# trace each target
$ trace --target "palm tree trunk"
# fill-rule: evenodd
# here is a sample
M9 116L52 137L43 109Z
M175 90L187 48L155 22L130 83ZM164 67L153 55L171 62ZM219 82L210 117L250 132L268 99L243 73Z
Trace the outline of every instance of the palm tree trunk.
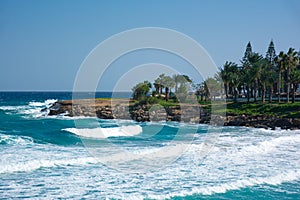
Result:
M247 94L247 101L249 104L250 100L250 91L248 90L250 90L249 86L246 86Z
M228 99L228 93L229 83L227 83L229 82L225 83L225 89L224 87L225 91L226 99Z
M165 100L168 101L169 88L167 86L165 89Z
M292 103L296 102L295 101L296 88L296 84L293 84L293 90L292 99Z
M266 86L264 82L262 92L262 102L265 102L266 90Z
M270 90L269 99L269 103L273 102L272 101L272 98L274 89L273 86L270 86Z
M290 88L290 67L288 67L287 72L287 103L289 103Z
M278 73L278 86L277 84L278 90L277 88L278 96L278 102L280 102L280 98L281 88L281 68L279 68Z
M257 79L255 79L254 88L254 102L258 101L257 100Z
M155 86L156 92L159 93L159 87L157 86Z
M234 102L237 103L237 98L238 94L237 93L237 89L235 89L234 92Z

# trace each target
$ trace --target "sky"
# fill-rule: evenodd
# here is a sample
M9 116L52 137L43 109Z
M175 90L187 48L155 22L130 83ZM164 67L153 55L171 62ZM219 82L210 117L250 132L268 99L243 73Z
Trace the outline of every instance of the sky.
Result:
M300 47L300 1L294 0L253 0L249 1L231 0L107 0L92 1L64 0L34 0L19 1L13 0L0 0L0 91L72 91L76 75L82 63L92 50L100 43L113 35L130 29L146 27L161 27L175 30L185 34L197 41L209 54L217 67L221 67L227 61L232 61L239 64L247 43L251 42L253 51L258 52L264 56L271 39L274 41L276 52L287 51L290 46L298 51ZM112 64L98 84L97 89L103 91L111 91L122 76L136 66L148 63L159 63L174 67L177 71L188 74L196 81L201 81L190 68L189 64L171 55L157 51L146 50L124 56Z

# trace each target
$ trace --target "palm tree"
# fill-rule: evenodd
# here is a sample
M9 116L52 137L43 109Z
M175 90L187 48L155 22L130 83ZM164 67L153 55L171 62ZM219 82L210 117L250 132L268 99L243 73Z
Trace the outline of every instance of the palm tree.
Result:
M164 88L163 81L163 80L165 76L165 74L160 74L158 78L156 80L155 78L154 85L157 90L159 94L162 94L162 89Z
M200 95L200 101L203 101L203 97L206 96L206 91L205 84L203 81L202 83L194 84L193 87L194 91L195 89L195 95L199 98Z
M165 89L165 100L168 101L169 95L169 93L172 87L173 88L175 85L175 81L169 76L162 76L162 85L164 85Z
M192 83L192 79L187 75L182 75L185 81L185 82L190 83Z
M222 80L221 73L221 71L220 71L216 73L215 74L214 79L218 81L217 82L221 83L220 84L220 91L221 97L223 100L224 90L224 84Z
M177 74L174 74L172 77L174 81L175 85L175 93L177 93L178 89L178 83L179 85L181 75Z
M155 81L153 85L154 85L156 93L159 94L160 86L160 84L159 84Z
M286 59L286 54L282 51L281 51L278 56L275 57L275 61L277 65L278 75L277 87L278 97L278 102L280 102L281 96L281 82L282 76L281 78L282 71L284 67L285 64L284 63Z
M250 70L251 76L249 77L252 81L253 83L254 97L254 101L257 101L258 85L261 74L263 64L264 64L262 60L263 58L262 56L257 53L252 53L249 57L249 62L251 67Z
M220 84L216 79L212 78L207 78L204 82L207 95L210 97L211 100L212 98L214 101L217 94L221 89Z
M237 73L235 73L231 75L231 81L234 91L234 102L237 102L238 94L238 87L240 83L240 75Z
M262 66L260 78L260 83L262 86L262 102L265 102L266 95L267 89L268 87L269 93L269 102L272 102L272 98L274 90L274 84L276 81L277 77L277 73L274 71L273 66L269 60L265 59L264 58L261 62L261 66Z
M188 83L191 83L192 81L189 76L186 75L176 74L171 77L173 78L175 85L174 84L175 89L175 93L178 93L179 84L180 85Z
M292 94L293 92L292 99L292 103L296 102L295 101L295 98L297 86L300 82L300 69L296 68L295 69L291 71L291 82L293 86L293 89Z
M220 72L219 71L219 75L222 79L224 86L225 93L226 99L228 99L229 87L231 85L229 85L231 81L231 76L234 70L232 69L237 67L238 66L234 63L226 61L224 65L223 64L223 68L219 68Z
M268 77L270 73L270 69L269 66L271 65L268 65L268 61L265 59L264 58L261 62L261 68L260 79L260 83L262 86L262 102L265 102L266 93L267 89L268 84L269 86L269 81Z
M287 96L287 102L289 102L290 87L291 83L290 76L291 70L292 70L297 66L298 62L298 58L297 53L293 48L289 48L289 49L286 55L286 63L285 67L286 71L286 75L287 81L286 79Z

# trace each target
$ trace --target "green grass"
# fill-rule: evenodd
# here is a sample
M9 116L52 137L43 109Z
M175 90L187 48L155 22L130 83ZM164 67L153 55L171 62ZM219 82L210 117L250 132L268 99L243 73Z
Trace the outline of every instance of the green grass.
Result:
M241 115L239 114L258 115L275 116L291 118L300 118L300 102L290 103L261 103L257 102L259 103L228 103L226 109L227 113Z
M170 101L161 100L157 103L164 107L175 106L179 105L180 104L172 101Z
M227 102L225 107L225 105L221 103L220 105L216 104L213 105L214 111L215 114L219 114L224 113L226 107L226 113L233 115L241 115L243 114L257 116L257 115L274 116L290 118L300 118L300 102L290 103L275 103L277 102L269 103L267 102L263 103L261 102L253 103L238 102L240 103ZM172 106L177 106L181 103L174 102L171 98L168 102L163 99L157 98L152 98L153 103L150 104L158 104L164 107L164 108ZM210 101L207 102L203 101L198 103L204 106L202 108L210 113L211 107ZM140 101L135 100L131 102L131 105L138 105L149 104L149 103L145 103L150 99L144 99ZM97 98L97 100L109 100L112 98Z
M106 98L95 98L95 100L111 100L113 98L108 97Z

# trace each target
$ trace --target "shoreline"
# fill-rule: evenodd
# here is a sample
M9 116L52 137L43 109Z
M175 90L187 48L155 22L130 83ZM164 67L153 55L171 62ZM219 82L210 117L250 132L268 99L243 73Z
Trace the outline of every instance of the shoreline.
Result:
M44 108L42 111L49 110L48 115L56 115L63 114L70 117L81 116L96 117L102 119L118 119L133 120L138 122L153 121L172 121L192 123L207 124L225 126L236 126L271 129L274 130L277 128L295 130L300 129L300 118L289 118L277 116L259 115L226 113L226 116L213 116L214 118L213 122L210 121L212 117L208 111L204 109L205 105L201 105L197 106L188 104L167 106L167 107L158 106L154 109L149 104L145 105L135 105L132 100L126 99L105 99L101 98L99 99L67 100L58 101L48 108Z

